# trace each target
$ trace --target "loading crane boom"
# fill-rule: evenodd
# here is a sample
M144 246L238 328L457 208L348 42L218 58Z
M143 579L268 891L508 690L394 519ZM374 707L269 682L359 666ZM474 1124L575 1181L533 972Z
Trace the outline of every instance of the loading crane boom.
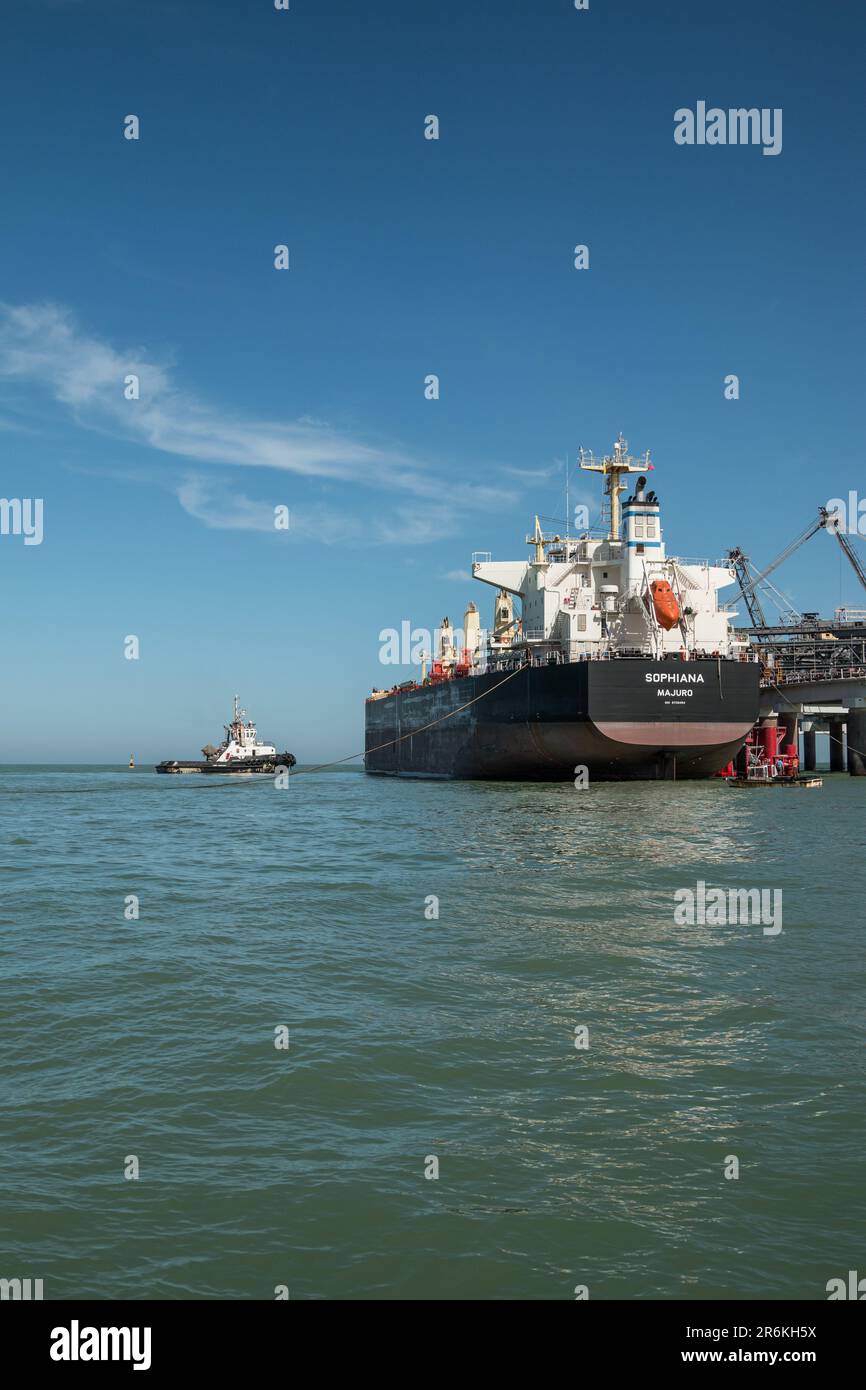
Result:
M767 627L767 620L760 602L758 591L751 583L751 572L749 559L740 547L736 547L728 553L728 560L735 571L741 593L747 609L753 627Z
M854 570L862 586L866 591L866 573L852 545L840 527L840 517L838 513L831 513L821 507L821 524L835 537Z
M739 546L730 551L727 557L736 574L742 598L746 605L753 627L767 627L766 620L758 593L759 586L765 585L769 575L807 541L821 530L826 530L835 537L854 570L862 586L866 591L866 572L849 540L841 528L841 519L838 513L830 513L826 507L820 506L818 518L793 539L775 559L760 572L756 572ZM775 593L771 584L766 586Z

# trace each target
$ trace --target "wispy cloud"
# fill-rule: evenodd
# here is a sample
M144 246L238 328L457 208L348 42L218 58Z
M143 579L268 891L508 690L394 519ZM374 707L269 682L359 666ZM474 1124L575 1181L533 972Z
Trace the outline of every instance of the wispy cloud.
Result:
M421 509L410 506L395 506L385 515L366 518L335 502L327 506L290 506L290 524L288 530L276 530L274 508L271 503L252 499L211 476L196 474L186 476L176 489L176 495L183 509L210 529L269 532L294 541L310 540L330 544L372 543L377 544L413 544L440 541L452 522L450 507L441 504L429 505Z
M0 304L0 376L11 382L27 383L45 389L80 427L145 446L166 455L198 464L264 469L327 482L341 482L403 495L425 504L424 519L398 505L374 524L374 540L402 540L410 522L414 540L441 537L434 519L448 520L442 500L445 489L450 507L489 507L507 500L494 488L444 480L400 448L371 444L316 420L256 420L207 402L177 385L171 364L159 362L143 346L122 351L83 331L69 309L53 303L21 305ZM221 507L201 478L183 478L175 489L182 506L206 525L261 530L265 506L237 492L228 508ZM139 399L127 400L123 382L133 374L139 380ZM341 539L361 528L338 522L329 528ZM271 507L268 529L274 524Z
M470 581L472 577L468 570L456 569L447 572L440 577L447 581L461 582Z
M547 467L531 468L520 468L509 466L503 466L503 472L519 480L531 482L552 478L562 471L562 467L558 462Z
M185 511L211 529L249 530L271 532L276 531L274 507L265 502L258 501L220 486L214 487L211 481L194 475L183 480L176 490L177 498Z

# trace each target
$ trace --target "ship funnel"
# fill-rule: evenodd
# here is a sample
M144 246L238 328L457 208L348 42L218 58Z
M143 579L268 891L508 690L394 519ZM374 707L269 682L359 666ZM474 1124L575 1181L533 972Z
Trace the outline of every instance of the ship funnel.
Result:
M633 594L646 588L646 568L648 564L655 565L664 561L665 555L660 523L658 498L654 490L646 490L647 478L642 474L636 481L635 492L624 505L624 540L627 546L625 584L626 591Z

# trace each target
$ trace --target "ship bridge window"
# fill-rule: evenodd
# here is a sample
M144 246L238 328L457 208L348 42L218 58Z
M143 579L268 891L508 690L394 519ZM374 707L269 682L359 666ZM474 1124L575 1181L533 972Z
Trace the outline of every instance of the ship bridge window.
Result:
M644 538L644 518L639 516L634 518L634 537Z
M647 538L652 538L656 536L656 519L649 516L646 520L646 532Z

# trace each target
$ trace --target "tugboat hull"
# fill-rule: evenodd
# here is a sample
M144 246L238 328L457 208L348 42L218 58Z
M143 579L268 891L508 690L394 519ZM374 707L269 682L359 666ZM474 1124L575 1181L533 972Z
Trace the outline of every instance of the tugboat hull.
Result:
M212 775L273 775L281 768L290 768L294 766L296 761L292 754L286 753L275 757L233 761L225 763L209 763L201 768L202 773Z
M505 682L506 671L491 672L397 692L366 702L366 771L393 776L523 780L573 780L577 768L585 766L591 779L606 780L709 778L734 758L758 716L760 670L756 663L707 659L683 662L623 658L525 667Z
M219 763L207 760L166 760L156 765L154 770L158 773L179 775L196 773L211 774L247 774L272 775L281 767L295 767L296 760L292 754L284 753L275 757L240 760L224 763Z

